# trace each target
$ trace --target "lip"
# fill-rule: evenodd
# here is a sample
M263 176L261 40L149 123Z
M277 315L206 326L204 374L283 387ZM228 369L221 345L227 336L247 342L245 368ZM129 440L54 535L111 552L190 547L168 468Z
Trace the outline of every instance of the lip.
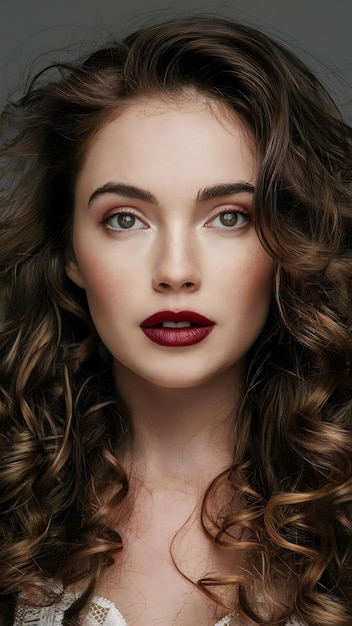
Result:
M189 322L192 324L200 326L213 326L215 323L202 315L192 311L182 310L184 311L168 311L167 310L158 312L147 318L141 323L141 327L148 327L170 321L175 323L180 322Z
M148 338L155 343L162 346L173 347L184 347L196 344L204 340L210 333L214 327L215 323L204 316L192 311L160 311L145 319L141 325L141 329ZM191 327L172 328L159 326L165 322L191 322Z

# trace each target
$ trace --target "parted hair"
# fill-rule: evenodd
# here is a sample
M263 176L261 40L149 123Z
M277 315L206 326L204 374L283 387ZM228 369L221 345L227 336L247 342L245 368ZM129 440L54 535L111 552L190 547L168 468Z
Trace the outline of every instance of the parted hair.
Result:
M134 98L154 96L172 99L192 90L237 112L255 139L260 167L254 196L253 221L262 244L276 262L272 304L267 323L247 357L244 398L234 424L234 464L209 486L202 505L202 524L211 539L228 550L246 551L252 564L247 575L210 575L194 582L210 597L221 604L221 587L233 588L233 600L225 605L259 624L282 624L294 614L308 626L347 626L352 624L352 405L351 383L352 331L352 170L351 131L324 88L305 65L284 47L256 29L221 18L190 16L144 27L121 42L113 41L81 61L53 66L35 78L23 98L5 111L2 168L0 257L0 626L11 626L18 600L46 605L57 600L63 588L79 583L84 591L65 613L65 626L78 625L102 570L118 559L124 543L117 524L111 525L111 511L122 510L129 482L119 458L134 433L128 411L114 387L111 360L92 323L84 293L69 280L64 269L71 252L71 231L75 183L90 137ZM240 495L241 511L224 498L230 490ZM264 613L255 600L258 589L266 606ZM245 529L246 541L240 540L237 527ZM281 590L284 583L288 590L283 601Z

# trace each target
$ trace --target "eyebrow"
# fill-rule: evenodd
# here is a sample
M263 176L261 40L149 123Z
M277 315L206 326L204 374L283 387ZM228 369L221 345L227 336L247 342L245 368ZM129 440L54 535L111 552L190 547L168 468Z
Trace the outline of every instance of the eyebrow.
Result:
M88 206L99 196L108 193L112 193L130 198L152 203L157 204L157 199L152 193L140 187L123 183L113 182L109 182L97 188L91 195L88 201ZM242 193L249 193L253 194L255 189L253 185L243 182L238 182L234 183L227 183L210 186L200 190L197 195L195 202L196 204L225 196Z
M153 203L157 203L156 197L150 192L139 187L122 183L109 182L97 188L91 195L88 202L88 207L95 198L101 195L108 193L112 193L130 198L144 201Z
M221 184L213 186L207 187L199 191L196 198L196 203L204 202L225 196L237 194L242 193L249 193L253 194L255 189L253 185L243 182L239 182L237 183L233 183Z

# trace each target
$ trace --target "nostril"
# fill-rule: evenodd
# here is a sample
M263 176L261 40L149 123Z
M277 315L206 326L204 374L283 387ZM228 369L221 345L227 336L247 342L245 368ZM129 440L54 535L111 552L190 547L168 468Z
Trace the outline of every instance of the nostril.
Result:
M189 282L184 282L181 286L181 288L190 289L194 288L195 283L191 281L187 281ZM169 283L165 282L160 282L159 284L159 288L166 290L171 288L171 286Z

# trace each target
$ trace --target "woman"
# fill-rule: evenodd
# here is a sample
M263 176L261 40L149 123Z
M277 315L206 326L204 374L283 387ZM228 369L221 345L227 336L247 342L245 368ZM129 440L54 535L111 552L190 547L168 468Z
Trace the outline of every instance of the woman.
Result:
M348 626L352 613L351 488L351 133L323 88L302 63L268 37L251 28L221 19L194 18L172 20L144 29L72 66L58 66L59 76L45 82L40 75L18 107L20 128L4 148L4 215L0 237L2 309L1 332L1 554L2 624L210 625L267 624Z

